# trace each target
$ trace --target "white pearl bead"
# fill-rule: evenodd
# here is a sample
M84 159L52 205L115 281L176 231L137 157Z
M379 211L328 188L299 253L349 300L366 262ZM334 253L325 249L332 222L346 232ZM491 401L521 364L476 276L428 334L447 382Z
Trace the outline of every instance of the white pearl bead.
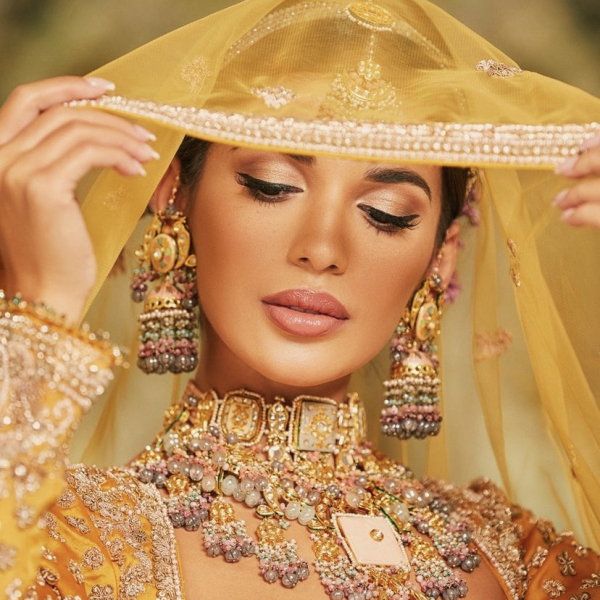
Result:
M409 511L407 507L404 503L396 501L391 506L391 511L395 517L403 521L408 520L409 516Z
M300 514L301 510L301 504L296 501L291 501L287 506L285 510L285 517L289 520L293 520L298 518Z
M238 485L234 492L233 491L233 496L235 500L240 502L244 501L246 494L246 492Z
M245 500L246 505L251 508L255 507L260 501L260 493L256 490L251 490L251 491L247 493Z
M357 508L360 504L360 497L357 493L353 491L350 491L346 493L345 498L347 503L353 508Z
M224 495L228 496L232 496L239 486L237 478L235 475L230 474L223 479L221 483L221 489Z
M299 523L304 526L308 524L313 519L315 515L315 511L314 507L310 506L304 506L301 510L298 519Z
M203 490L203 491L210 492L214 491L216 487L216 479L214 476L210 475L206 475L202 480L202 482L201 486Z
M240 483L240 487L247 493L253 490L254 490L254 484L252 480L248 479L243 479Z
M218 450L213 453L212 460L213 464L218 467L222 467L225 464L226 460L226 453L222 450Z

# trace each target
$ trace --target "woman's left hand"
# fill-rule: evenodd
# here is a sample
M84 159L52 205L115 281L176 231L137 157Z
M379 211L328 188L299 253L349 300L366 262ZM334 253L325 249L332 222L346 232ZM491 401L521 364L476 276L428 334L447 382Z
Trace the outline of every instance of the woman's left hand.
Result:
M600 135L596 135L585 142L582 146L580 155L568 159L557 168L556 172L562 176L578 181L573 186L562 191L555 197L554 203L562 212L561 219L566 223L574 227L591 226L600 229Z

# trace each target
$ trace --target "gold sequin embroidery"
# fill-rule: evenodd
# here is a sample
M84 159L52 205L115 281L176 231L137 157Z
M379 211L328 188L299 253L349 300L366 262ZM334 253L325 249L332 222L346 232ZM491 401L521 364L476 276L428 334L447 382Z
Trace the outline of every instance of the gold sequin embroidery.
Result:
M104 562L104 556L101 551L97 548L93 547L88 549L84 552L82 562L84 566L93 570L100 568Z
M60 507L65 509L70 508L76 503L76 498L72 490L68 489L57 499L56 504Z
M252 89L251 93L257 97L262 99L266 106L273 108L277 110L282 107L288 104L298 97L298 94L292 90L283 86L277 86L275 87L257 87Z
M583 579L581 585L581 589L588 589L598 587L600 587L600 572L595 572L591 574L590 578Z
M516 74L522 73L522 70L518 67L512 67L503 63L497 62L493 60L483 60L478 62L475 68L479 71L484 71L491 77L499 77L501 78L512 77Z
M563 576L574 576L577 574L575 568L575 563L573 559L566 550L557 556L557 561L559 565L560 571Z
M16 548L5 543L0 543L0 571L7 571L13 567L15 563L15 559L17 552Z
M546 579L542 585L542 589L547 593L550 598L557 598L561 596L566 590L565 586L559 581L551 579Z
M90 532L90 528L87 524L83 518L67 516L65 516L65 521L72 527L76 529L83 534L87 534Z
M185 63L181 69L180 73L181 79L188 84L193 98L196 98L200 93L206 81L211 75L206 58L202 56L198 56Z
M89 596L89 600L114 600L115 596L113 587L109 585L104 586L96 585L92 587L91 593Z

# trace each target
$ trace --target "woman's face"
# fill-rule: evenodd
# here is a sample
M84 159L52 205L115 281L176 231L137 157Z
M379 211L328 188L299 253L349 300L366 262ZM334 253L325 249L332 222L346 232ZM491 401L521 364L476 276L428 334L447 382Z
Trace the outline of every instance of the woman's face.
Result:
M198 290L207 328L207 343L218 346L205 350L228 355L264 379L290 386L309 388L344 378L371 360L389 340L413 291L426 276L433 254L441 202L441 173L438 167L376 163L320 157L313 158L237 148L212 144L192 202L190 220L198 264Z

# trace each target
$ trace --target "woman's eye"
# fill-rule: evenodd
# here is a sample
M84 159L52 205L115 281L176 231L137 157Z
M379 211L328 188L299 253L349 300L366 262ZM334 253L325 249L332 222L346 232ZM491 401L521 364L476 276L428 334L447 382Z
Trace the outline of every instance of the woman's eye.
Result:
M274 203L285 200L290 194L299 193L304 190L293 186L266 181L255 178L247 174L241 173L236 173L236 181L241 185L246 188L255 199L263 202Z
M367 205L361 204L358 207L364 212L367 218L368 222L372 224L376 229L383 232L392 234L403 229L414 229L419 223L417 214L402 216L393 215Z

